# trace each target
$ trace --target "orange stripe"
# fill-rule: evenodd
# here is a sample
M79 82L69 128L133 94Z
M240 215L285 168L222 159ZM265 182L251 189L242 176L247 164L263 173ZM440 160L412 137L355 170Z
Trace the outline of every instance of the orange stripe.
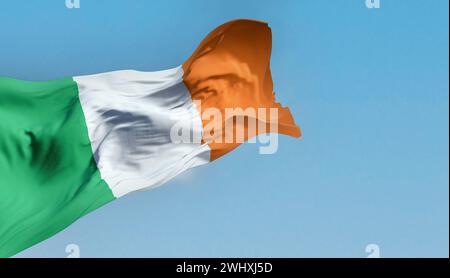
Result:
M296 124L288 108L283 108L280 104L275 102L275 98L270 70L271 40L271 31L267 23L250 20L235 20L220 26L210 33L201 43L194 53L183 65L184 75L183 79L194 101L201 101L201 107L198 107L200 114L207 109L215 108L220 110L222 127L221 134L215 135L222 138L222 143L212 141L203 135L202 143L208 143L211 149L211 160L214 160L236 148L240 143L234 141L230 143L225 143L225 121L232 121L236 123L236 119L226 118L225 109L239 107L243 109L278 108L278 119L266 117L266 119L256 116L256 121L263 121L268 127L271 122L278 121L278 133L289 135L295 137L301 137L301 130ZM243 127L245 131L245 140L250 139L254 135L247 135L248 120L247 116ZM218 121L214 119L201 119L204 128L213 121ZM256 136L265 132L258 130Z

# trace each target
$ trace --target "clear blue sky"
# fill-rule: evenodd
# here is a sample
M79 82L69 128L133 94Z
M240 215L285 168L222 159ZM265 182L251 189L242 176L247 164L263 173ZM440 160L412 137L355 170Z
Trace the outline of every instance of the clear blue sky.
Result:
M277 154L265 156L259 154L257 145L246 144L212 164L195 169L155 190L137 193L124 197L88 215L54 237L22 253L17 257L66 257L65 248L68 243L79 244L82 257L185 257L254 257L364 257L367 243L379 244L382 257L449 256L449 73L448 0L381 0L381 9L366 9L364 0L214 1L81 0L81 9L66 10L65 0L32 1L12 0L0 2L0 75L23 79L42 80L122 69L154 70L167 69L181 64L210 30L231 19L250 18L268 21L273 33L272 71L278 99L290 107L304 134L300 140L282 136Z

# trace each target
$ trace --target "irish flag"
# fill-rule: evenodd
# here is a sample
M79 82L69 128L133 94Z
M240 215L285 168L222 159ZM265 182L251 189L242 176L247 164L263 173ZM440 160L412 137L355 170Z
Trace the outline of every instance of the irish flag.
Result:
M0 257L9 257L56 234L84 215L130 192L152 188L162 184L190 168L208 163L231 151L244 141L252 139L257 135L278 133L299 137L301 133L289 110L276 103L270 71L271 31L266 23L250 20L235 20L218 27L207 36L188 60L178 67L162 71L148 72L125 70L39 82L0 78Z

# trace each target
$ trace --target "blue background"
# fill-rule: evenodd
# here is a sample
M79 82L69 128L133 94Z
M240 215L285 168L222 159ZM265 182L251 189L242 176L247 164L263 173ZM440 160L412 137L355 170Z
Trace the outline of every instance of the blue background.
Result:
M155 70L167 69L181 64L192 52L207 33L229 19L252 18L269 22L273 33L272 71L278 100L290 107L304 134L300 140L281 136L278 151L275 155L260 155L256 144L246 144L212 164L189 171L159 189L128 195L88 215L54 237L22 253L18 257L66 257L65 248L70 242L79 245L82 257L106 256L155 257L243 257L364 257L366 244L376 243L383 257L449 256L449 71L448 0L381 0L381 9L367 9L363 0L256 1L171 1L81 0L81 9L66 9L64 0L34 1L12 0L0 2L0 75L22 79L43 80L122 69Z

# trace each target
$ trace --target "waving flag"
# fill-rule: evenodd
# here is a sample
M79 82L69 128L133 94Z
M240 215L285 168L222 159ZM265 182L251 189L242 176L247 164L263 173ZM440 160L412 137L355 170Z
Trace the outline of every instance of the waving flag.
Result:
M126 70L41 82L24 81L0 77L0 257L9 257L61 231L79 218L113 200L133 191L156 187L190 168L208 163L232 150L244 141L264 133L275 132L300 137L300 131L288 109L275 102L270 71L271 33L266 23L248 20L237 20L222 25L208 35L189 59L179 67L163 71L149 72ZM246 113L240 122L236 114L228 114L229 109L240 109ZM232 129L231 136L227 129L231 123ZM239 128L246 132L239 135Z

